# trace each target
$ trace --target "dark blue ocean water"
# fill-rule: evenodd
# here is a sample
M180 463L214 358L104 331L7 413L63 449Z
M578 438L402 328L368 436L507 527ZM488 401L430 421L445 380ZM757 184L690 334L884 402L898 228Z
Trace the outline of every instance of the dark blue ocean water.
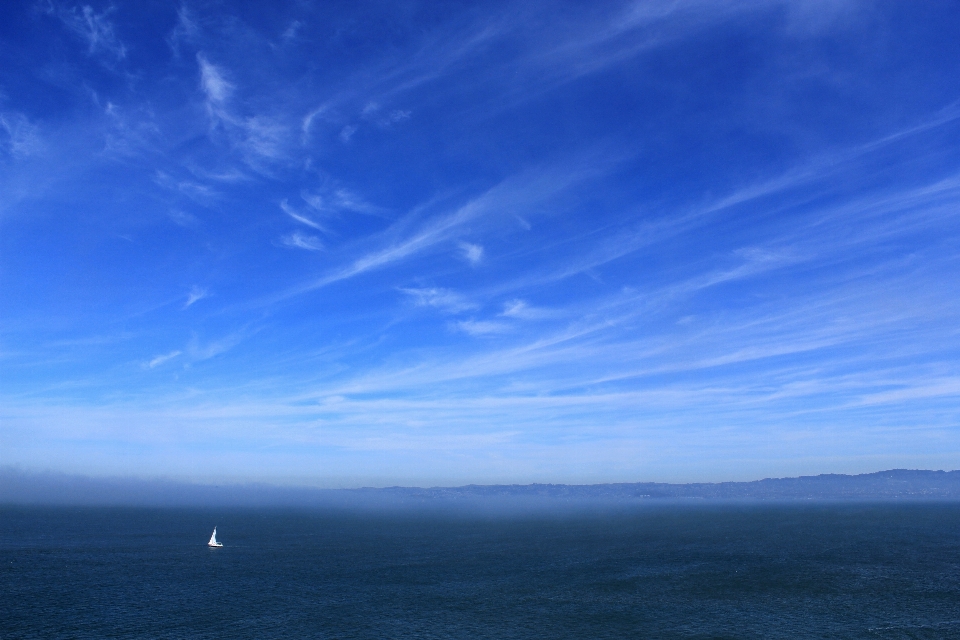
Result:
M409 511L388 513L252 509L0 508L0 638L17 638L960 638L960 504L870 505L707 505L521 514ZM215 524L223 549L204 546Z

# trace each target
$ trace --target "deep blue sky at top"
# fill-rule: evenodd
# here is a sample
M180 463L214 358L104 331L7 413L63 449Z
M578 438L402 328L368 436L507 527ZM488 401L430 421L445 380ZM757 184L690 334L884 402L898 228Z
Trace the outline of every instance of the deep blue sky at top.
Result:
M954 2L785 1L491 2L5 2L0 14L0 464L31 470L350 485L552 481L712 480L903 467L957 468L960 446L960 8Z

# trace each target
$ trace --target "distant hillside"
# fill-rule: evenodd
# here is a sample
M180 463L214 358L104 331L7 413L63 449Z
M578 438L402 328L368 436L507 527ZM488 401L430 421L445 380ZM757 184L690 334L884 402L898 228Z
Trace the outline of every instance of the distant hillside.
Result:
M486 496L543 496L577 498L636 499L672 498L725 499L939 499L960 500L960 471L937 471L896 469L867 474L854 475L828 474L790 478L770 478L747 482L701 483L677 484L644 482L585 485L542 484L520 485L470 485L461 487L420 489L402 488L377 489L383 492L395 492L426 497Z
M33 474L7 468L0 470L0 504L142 505L193 506L315 506L384 508L423 505L450 506L475 504L488 506L577 503L627 504L661 500L929 500L960 501L960 471L891 470L859 475L830 474L789 478L771 478L748 482L674 484L645 482L586 485L542 484L516 485L476 485L424 488L400 487L348 489L324 489L256 484L220 486L125 478L96 478L58 474Z

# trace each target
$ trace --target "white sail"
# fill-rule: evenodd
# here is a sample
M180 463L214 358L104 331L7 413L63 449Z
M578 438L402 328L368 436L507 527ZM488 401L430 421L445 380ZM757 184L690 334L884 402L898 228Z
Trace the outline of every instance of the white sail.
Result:
M214 547L222 547L222 543L217 542L216 537L216 527L215 527L207 546Z

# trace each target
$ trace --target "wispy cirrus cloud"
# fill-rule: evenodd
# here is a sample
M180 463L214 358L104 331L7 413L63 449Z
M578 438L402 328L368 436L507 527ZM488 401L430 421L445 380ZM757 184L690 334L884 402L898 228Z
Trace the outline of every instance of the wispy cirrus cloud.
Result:
M6 111L0 111L0 148L14 158L22 158L32 156L41 152L43 148L43 143L38 125L34 124L22 113Z
M259 331L256 327L248 325L234 330L218 338L210 340L203 340L200 335L195 333L183 349L184 355L193 362L199 362L211 359L226 353L232 350Z
M503 304L503 311L499 314L504 317L515 318L521 320L543 320L557 317L557 312L553 310L532 306L526 301L521 299L512 299Z
M383 207L372 204L356 193L344 188L336 188L317 196L306 191L301 195L310 205L319 210L333 209L340 211L383 217L390 212Z
M304 25L300 20L293 20L288 26L281 36L281 40L288 43L295 40Z
M194 215L179 209L173 209L167 212L169 219L175 224L182 227L194 229L200 225L200 220Z
M328 105L322 104L311 110L301 119L301 144L305 145L308 143L310 134L316 119L321 119L328 110Z
M263 115L255 115L242 121L241 126L245 136L240 144L247 155L252 158L273 161L285 161L287 157L287 151L290 141L290 135L287 127L274 119Z
M56 16L66 27L87 44L88 50L88 55L103 54L119 61L126 57L127 49L125 44L120 40L115 31L115 26L107 17L115 10L112 6L102 12L98 13L90 6L68 8L51 1L47 6L47 13Z
M484 250L481 245L467 242L459 242L458 246L464 259L465 259L472 265L477 265L483 260Z
M228 79L228 74L224 67L211 62L203 52L199 52L196 57L200 76L200 87L206 99L204 103L213 128L222 128L227 135L233 149L239 152L240 159L253 170L263 173L268 165L275 163L285 163L288 159L288 150L292 143L289 127L274 117L264 114L242 115L231 102L237 90L236 84Z
M301 233L298 231L282 236L280 241L284 246L312 251L321 251L324 247L322 242L318 237Z
M183 353L179 350L175 350L165 354L156 356L148 362L146 366L151 369L152 369L178 357Z
M188 44L196 42L200 34L201 29L196 16L186 5L182 4L177 11L177 22L174 28L168 35L166 40L168 45L173 52L175 56L179 57L180 53L180 49L183 44Z
M209 292L205 289L197 286L193 286L188 294L183 307L185 309L190 307L197 302L209 296Z
M49 5L60 24L35 38L10 74L43 79L0 97L0 199L10 239L31 252L0 252L8 282L37 283L5 292L3 396L0 448L14 459L48 464L49 442L134 449L161 469L221 466L271 476L297 469L382 469L387 451L392 482L446 467L457 481L510 479L517 468L541 481L566 481L578 464L609 481L650 476L652 459L672 473L757 473L807 455L803 473L830 470L830 455L850 466L866 451L896 461L905 448L960 452L956 430L960 189L955 139L960 111L943 78L956 77L944 8L890 8L882 3L706 0L639 0L592 6L538 2L423 11L392 5L289 5L264 24L238 4L180 4L145 13L98 5ZM124 340L95 340L107 325L131 332ZM216 310L203 302L216 281Z
M284 299L324 287L420 254L452 239L468 225L488 226L500 220L505 210L521 207L540 206L558 197L566 190L596 175L597 165L586 167L579 163L524 173L507 179L478 196L448 212L436 213L422 222L423 212L417 210L400 219L368 242L381 246L364 253L346 266L342 267L315 281L289 289L272 299Z
M161 187L182 195L199 204L209 206L221 198L222 193L209 185L187 179L178 179L162 170L157 170L153 179L154 183ZM187 220L181 216L170 214L176 219Z
M317 213L327 218L338 218L345 214L359 214L388 219L391 217L389 210L371 203L359 194L342 187L322 187L311 189L303 189L300 193L301 200Z
M322 232L327 232L326 228L321 225L301 212L296 210L289 204L288 200L285 199L280 202L280 208L291 218L300 223Z
M226 79L223 69L210 62L202 52L196 56L200 74L200 86L207 98L208 110L219 117L222 117L222 110L225 103L234 93L235 86Z
M458 330L472 336L482 336L500 334L510 331L510 326L501 322L486 320L477 320L471 319L455 322L454 327Z
M368 80L359 80L329 104L362 100L361 115L369 119L375 117L384 103L431 89L434 93L451 90L442 83L452 77L462 77L464 71L499 45L514 48L518 54L489 64L484 72L467 74L472 86L501 85L495 102L481 104L486 115L510 108L651 51L661 49L722 23L765 12L775 14L790 10L791 4L785 0L763 0L754 3L657 0L651 2L638 0L612 6L574 25L561 21L547 21L541 29L531 31L519 27L535 16L542 7L535 4L523 7L513 6L441 36L428 37L416 54L399 63L392 60ZM818 23L798 19L789 21L794 25L806 24L807 30L820 31L837 27L842 21L824 20ZM826 7L819 15L853 17L856 13ZM340 133L346 143L357 129L350 125ZM390 116L408 117L409 110L394 110Z
M436 308L444 312L456 314L477 309L479 305L475 302L449 289L430 287L428 288L400 288L401 292L411 297L418 306L427 306Z

